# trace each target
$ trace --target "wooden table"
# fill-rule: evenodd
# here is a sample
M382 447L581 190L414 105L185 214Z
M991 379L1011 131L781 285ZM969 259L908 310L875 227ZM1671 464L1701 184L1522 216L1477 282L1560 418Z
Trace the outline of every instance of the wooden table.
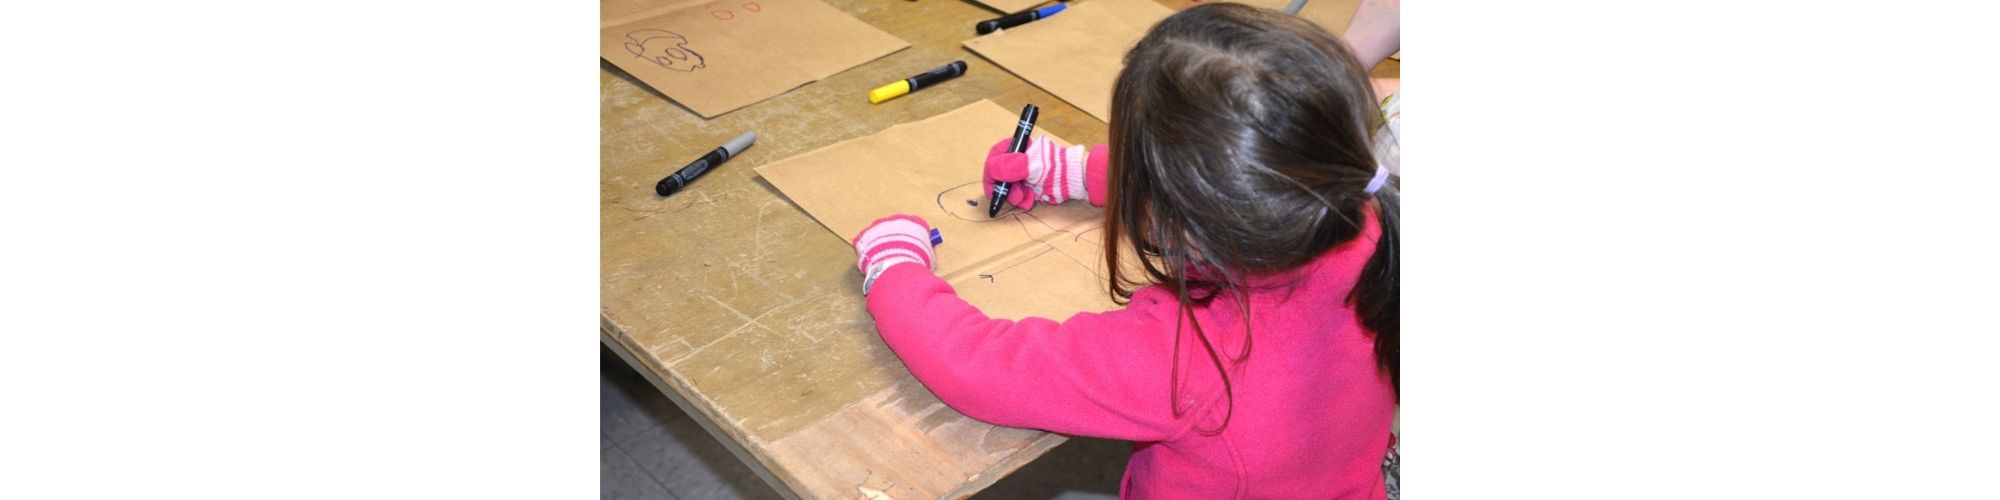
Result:
M600 60L601 130L601 340L788 498L967 497L1063 442L1065 437L1037 431L994 427L968 418L945 406L919 384L879 338L865 309L852 249L755 175L755 167L987 99L1014 110L1031 101L1043 109L1038 127L1078 143L1106 142L1108 125L962 48L975 23L997 15L965 0L826 0L849 14L912 43L910 48L707 121ZM670 199L655 196L652 185L663 176L748 129L759 133L757 144ZM969 71L957 80L878 105L868 104L867 90L953 61L966 60ZM1389 61L1376 74L1395 74L1397 61Z

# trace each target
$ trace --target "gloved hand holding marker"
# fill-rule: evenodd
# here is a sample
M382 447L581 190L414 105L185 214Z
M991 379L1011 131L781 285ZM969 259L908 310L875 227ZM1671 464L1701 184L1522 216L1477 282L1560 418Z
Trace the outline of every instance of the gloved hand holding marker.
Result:
M1106 198L1107 153L1104 144L1087 147L1081 145L1064 147L1045 136L1037 136L1030 140L1025 152L1012 152L1009 139L1001 139L994 144L986 158L982 181L989 191L997 183L1011 183L1007 202L1025 211L1035 208L1038 203L1059 204L1072 200L1085 200L1094 206L1103 206Z
M1033 209L1037 203L1060 204L1072 200L1086 200L1091 206L1103 207L1108 197L1108 150L1106 144L1062 146L1045 136L1029 137L1037 113L1030 104L1012 139L1000 139L990 149L986 158L982 178L984 188L995 193L996 201L1003 199L1024 211ZM998 206L989 207L989 217L998 213Z
M1035 123L1038 118L1038 108L1032 104L1026 104L1011 140L1010 152L1017 153L1025 152ZM992 202L989 208L989 218L997 217L1003 201L1008 199L1011 186L1009 181L997 181L992 183Z

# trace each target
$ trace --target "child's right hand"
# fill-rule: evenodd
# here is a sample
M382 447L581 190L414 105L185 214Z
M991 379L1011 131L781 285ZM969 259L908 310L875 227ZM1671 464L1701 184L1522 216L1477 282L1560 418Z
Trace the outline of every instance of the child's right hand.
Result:
M1059 203L1075 199L1090 199L1085 185L1086 171L1086 150L1081 146L1062 148L1045 136L1036 136L1031 139L1025 153L1010 153L1011 138L999 140L990 150L985 162L983 180L984 192L990 193L996 181L1012 182L1007 202L1029 211L1038 200L1047 203Z

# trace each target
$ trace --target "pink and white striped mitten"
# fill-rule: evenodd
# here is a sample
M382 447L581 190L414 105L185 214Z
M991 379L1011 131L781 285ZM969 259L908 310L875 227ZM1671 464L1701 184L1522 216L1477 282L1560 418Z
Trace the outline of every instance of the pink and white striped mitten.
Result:
M1032 209L1036 201L1058 204L1073 199L1091 200L1086 184L1087 167L1086 163L1087 149L1083 146L1061 147L1045 136L1036 136L1031 139L1025 153L1010 153L1011 139L1003 139L991 149L985 163L984 192L991 192L994 181L1004 181L1014 183L1008 198L1009 202L1025 210Z
M858 256L858 267L864 275L863 294L867 294L873 283L881 274L892 266L900 264L920 264L927 270L933 270L935 256L931 245L930 226L920 217L899 214L877 219L852 240Z

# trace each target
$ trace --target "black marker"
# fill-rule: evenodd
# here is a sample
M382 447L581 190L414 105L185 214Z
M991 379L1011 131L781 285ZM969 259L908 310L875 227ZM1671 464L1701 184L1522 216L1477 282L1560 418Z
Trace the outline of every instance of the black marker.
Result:
M869 94L870 103L877 104L922 88L927 88L943 81L962 75L966 69L965 61L960 60L918 75L874 89Z
M1027 104L1024 108L1016 129L1013 136L1009 151L1015 153L1023 153L1027 147L1031 133L1038 116L1038 108L1032 104ZM996 181L993 186L992 195L993 199L989 211L989 218L997 217L1003 203L1009 193L1011 183L1004 181Z
M755 131L748 131L694 161L675 173L659 181L656 185L656 192L663 197L672 195L712 168L732 158L754 143L756 136Z
M985 35L1001 29L1010 28L1043 18L1049 17L1066 9L1066 4L1059 3L1044 8L1025 11L978 23L975 27L976 33L980 35Z

